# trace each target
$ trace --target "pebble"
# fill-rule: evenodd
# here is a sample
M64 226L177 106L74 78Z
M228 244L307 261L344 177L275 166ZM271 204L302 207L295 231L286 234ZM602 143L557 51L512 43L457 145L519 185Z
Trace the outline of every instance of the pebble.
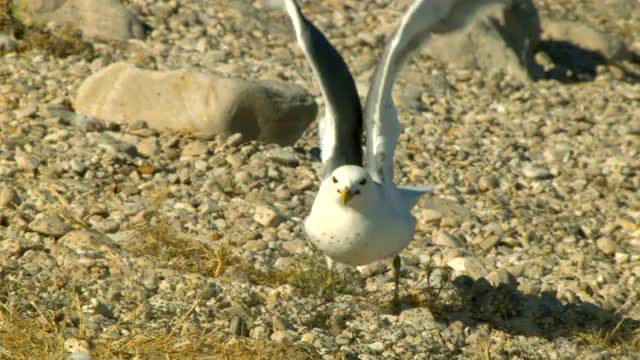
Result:
M385 349L385 345L381 342L373 342L368 345L369 349L375 353L380 354L378 353L382 353Z
M92 358L91 354L87 351L74 351L76 352L71 352L69 359L72 360L92 360Z
M254 219L256 222L265 227L275 227L279 225L284 219L274 210L269 207L265 206L258 206L255 210Z
M153 157L159 154L161 150L158 141L157 137L149 137L143 139L139 141L136 147L137 152L147 157Z
M552 175L548 168L534 166L528 165L530 166L525 166L522 170L523 175L528 178L531 179L536 179L540 180L545 179L552 177Z
M44 235L51 236L57 238L59 238L75 229L58 216L44 216L34 220L28 225L31 230L39 233Z
M93 313L101 315L109 319L115 319L113 311L109 308L109 306L99 300L95 298L91 298L90 301L88 308L90 308Z
M226 138L225 145L232 147L235 147L239 145L244 142L244 137L242 133L235 133Z
M454 248L463 247L464 245L459 239L443 231L435 231L432 235L432 244L436 245Z
M232 154L225 157L226 162L233 168L236 169L242 166L243 162L241 158L237 155L236 154Z
M17 120L20 120L25 118L30 117L38 113L38 106L36 105L30 105L30 106L14 111L14 115Z
M421 214L423 218L426 222L436 222L440 220L443 216L441 212L436 210L430 209L424 209L421 213Z
M477 259L469 257L457 257L450 260L447 264L449 267L458 272L467 274L473 278L479 278L485 276L487 272L486 268Z
M627 263L629 262L631 257L630 254L621 252L615 252L615 256L614 256L616 264L622 265Z
M0 51L6 52L10 52L14 51L17 47L17 43L13 36L8 35L6 34L0 33Z
M279 257L274 263L274 268L275 268L279 270L285 270L289 268L295 263L295 259L291 257Z
M80 175L82 175L86 172L88 168L83 161L82 161L78 159L73 159L69 161L69 164L72 170L76 173Z
M618 247L618 245L611 239L607 237L600 237L596 242L598 249L607 255L612 255L617 251Z
M295 332L289 330L285 330L283 331L278 331L274 332L271 336L271 340L277 342L281 343L286 342L290 342L295 338L296 334Z
M317 337L315 333L311 332L307 332L309 333L305 333L302 335L300 340L307 343L312 344L314 343Z
M498 180L495 176L491 175L492 176L481 176L478 180L478 189L483 192L484 192L488 191L492 189L498 188L499 184Z
M460 226L460 222L458 218L449 216L444 216L440 221L440 227L443 228L454 228Z
M188 157L195 157L207 155L209 150L207 144L203 142L199 141L192 141L183 147L181 155Z
M74 338L69 338L64 341L63 347L64 346L65 351L73 353L76 352L84 352L88 353L89 351L89 343L85 340Z
M290 323L283 317L278 315L274 315L272 318L273 330L274 332L290 330L292 327Z
M296 154L292 149L288 148L283 148L279 149L275 149L271 150L266 153L266 157L271 160L277 163L288 166L296 166L299 162L298 158Z
M12 187L6 186L2 186L0 189L0 209L5 208L14 208L21 204L21 200L18 194Z
M119 231L120 229L120 225L118 222L111 220L102 220L100 221L92 222L92 228L96 230L97 232L106 233L115 233Z
M500 241L500 237L495 235L493 235L485 238L476 244L484 251L487 251L495 247Z
M262 251L267 249L269 244L265 241L261 239L257 240L248 240L244 243L243 248L249 250L258 251Z
M85 230L76 230L68 233L58 240L58 244L64 246L73 251L78 255L86 257L100 258L104 256L104 252L112 249L117 246L111 238L103 234Z
M33 171L39 168L41 163L40 160L33 156L31 156L24 152L17 149L15 156L15 160L17 164L19 169L27 171Z

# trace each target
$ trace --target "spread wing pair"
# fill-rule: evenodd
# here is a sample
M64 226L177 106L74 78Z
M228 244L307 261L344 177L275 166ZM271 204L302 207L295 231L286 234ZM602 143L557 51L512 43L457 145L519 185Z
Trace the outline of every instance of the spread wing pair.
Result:
M475 13L477 8L487 3L500 1L480 0L416 0L403 17L399 26L386 44L382 57L375 70L365 104L364 115L354 80L344 60L323 34L304 16L295 0L284 0L286 11L292 21L298 42L319 82L326 108L325 117L319 123L324 178L337 168L343 165L365 166L374 180L386 185L393 185L393 162L395 149L401 130L392 96L392 87L399 69L418 48L429 39L431 33L442 33L457 29ZM363 159L361 139L363 122L366 128L366 165Z

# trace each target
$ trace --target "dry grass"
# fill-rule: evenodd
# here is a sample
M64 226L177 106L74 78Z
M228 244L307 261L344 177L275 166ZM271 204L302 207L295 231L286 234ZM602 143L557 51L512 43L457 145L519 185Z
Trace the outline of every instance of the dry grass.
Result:
M217 246L213 247L208 244L193 237L171 221L161 210L162 203L169 197L169 189L163 188L155 192L152 196L152 200L145 218L129 227L133 234L124 247L138 256L151 257L178 271L197 273L207 277L220 277L228 267L236 265L240 262L240 258L234 255L228 243L219 240L222 236L215 232L209 234L209 240L213 241Z
M214 246L196 239L181 229L161 212L161 205L168 195L167 191L160 190L155 194L145 220L139 222L128 228L134 232L125 248L137 255L154 258L178 271L198 273L208 277L218 277L223 275L227 268L236 267L245 271L251 282L262 286L275 287L288 284L297 288L305 295L315 295L328 292L348 294L353 292L353 285L362 280L352 272L329 272L323 256L315 249L299 257L293 265L286 269L262 269L234 254L232 247L226 241L220 240L221 235L214 232L209 237Z
M592 330L579 334L578 337L585 345L592 346L607 350L616 354L634 354L640 357L640 328L635 320L625 319L619 321L614 327L607 329Z
M314 359L318 357L317 353L310 348L290 344L244 338L224 338L213 333L202 333L189 336L170 336L150 337L143 334L126 338L113 342L97 343L92 352L96 358L113 359L232 359Z
M257 269L253 264L244 264L243 268L248 274L251 281L255 284L272 287L276 287L287 284L296 287L305 296L312 296L320 294L331 295L336 293L343 294L354 294L354 285L362 281L359 276L355 275L352 271L335 271L331 272L327 267L324 257L317 250L313 250L298 257L296 262L286 269L280 270L269 270L265 271Z
M13 22L12 17L12 0L0 0L0 32L10 30L11 26Z
M175 269L182 272L198 273L208 277L220 277L227 268L240 262L239 258L233 255L232 251L227 242L220 242L217 247L212 247L205 243L193 238L170 223L169 219L163 215L155 215L149 222L145 221L134 224L130 229L135 232L125 247L136 255L155 258ZM217 235L211 234L210 239L216 239Z
M70 55L78 55L89 61L95 57L95 50L92 44L83 39L81 31L74 28L69 24L51 29L46 29L36 26L27 26L16 19L16 7L11 0L0 0L0 32L12 33L19 40L17 52L25 52L34 49L39 49L57 57L66 57Z
M315 359L319 357L313 348L295 344L280 343L259 339L240 338L225 336L211 332L202 332L184 335L171 331L165 335L154 334L141 328L133 328L129 336L114 340L98 339L92 342L89 350L92 356L97 359L235 359L243 360L254 359ZM64 338L61 327L48 312L37 310L35 319L0 304L0 358L21 360L34 359L62 359L68 356L64 348ZM81 311L78 303L76 299L68 306L71 312ZM176 319L176 330L192 309ZM82 328L79 334L83 335Z
M313 359L320 357L311 346L274 342L263 339L240 338L226 335L218 330L200 330L186 326L186 320L203 299L198 298L186 312L175 317L169 330L153 329L145 323L140 324L131 319L123 320L113 325L117 332L127 334L120 338L90 338L84 322L85 316L79 296L74 293L65 298L62 312L50 310L44 306L31 303L25 306L11 308L0 303L0 359L61 359L67 357L64 347L64 339L69 336L70 327L74 337L88 341L91 355L97 359ZM170 220L153 210L148 214L152 219L133 225L134 235L126 247L139 255L156 259L179 271L199 273L209 277L220 277L228 267L239 264L240 260L234 256L228 244L220 242L216 248L190 237L187 233L171 225ZM9 284L0 282L0 293L10 293ZM157 209L166 194L159 193L153 206ZM63 198L58 198L61 208L69 208ZM60 319L60 312L65 315ZM218 239L215 234L212 240Z
M86 229L90 229L91 225L87 221L76 214L73 210L70 204L67 199L58 192L51 183L46 183L44 186L49 193L59 202L55 203L52 203L45 205L45 209L51 211L51 213L58 214L62 218L72 225L77 228Z
M40 321L28 318L18 313L15 309L9 308L0 302L0 358L5 359L44 359L53 358L64 353L63 345L64 341L55 322L50 321L47 319Z
M427 283L426 288L416 289L410 290L408 297L411 304L416 307L427 307L437 319L447 319L452 309L458 309L462 307L462 299L453 286L452 271L449 267L438 267L429 265L420 276L420 279L415 283ZM440 276L432 276L436 270L440 272Z
M82 38L81 32L75 29L71 25L67 24L53 30L44 29L36 27L21 27L16 32L16 37L22 41L19 51L27 51L33 49L38 49L43 50L52 55L58 57L66 57L72 55L78 55L89 61L95 57L95 51L93 45Z

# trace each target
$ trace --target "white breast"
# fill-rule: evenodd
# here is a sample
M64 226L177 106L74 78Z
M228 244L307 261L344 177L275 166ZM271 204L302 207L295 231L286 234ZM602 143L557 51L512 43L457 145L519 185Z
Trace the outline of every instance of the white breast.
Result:
M311 242L328 256L339 262L354 266L364 265L378 260L396 255L412 241L415 228L415 220L410 213L400 213L387 203L375 203L360 212L331 200L324 199L319 195L314 202L311 212L305 221L305 230Z

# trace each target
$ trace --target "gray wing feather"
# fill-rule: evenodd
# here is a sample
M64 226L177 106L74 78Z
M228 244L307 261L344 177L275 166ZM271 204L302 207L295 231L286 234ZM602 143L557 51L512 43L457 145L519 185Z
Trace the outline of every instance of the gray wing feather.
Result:
M419 49L430 37L431 33L446 33L462 27L476 12L478 8L487 4L501 2L501 0L416 0L404 16L399 26L386 45L382 57L375 70L365 106L366 144L366 156L367 168L374 178L383 183L393 184L393 163L395 147L401 130L392 96L392 88L397 74L401 67L415 51Z
M285 7L294 27L298 43L311 67L321 89L326 106L324 119L319 119L319 127L324 177L328 176L335 169L343 165L354 165L363 166L362 135L363 122L362 107L354 80L344 60L325 36L303 14L295 0L285 0Z
M428 193L433 193L434 189L433 187L428 185L422 186L415 186L406 185L397 187L397 192L400 199L399 203L405 207L404 210L410 211L418 202L422 196Z

